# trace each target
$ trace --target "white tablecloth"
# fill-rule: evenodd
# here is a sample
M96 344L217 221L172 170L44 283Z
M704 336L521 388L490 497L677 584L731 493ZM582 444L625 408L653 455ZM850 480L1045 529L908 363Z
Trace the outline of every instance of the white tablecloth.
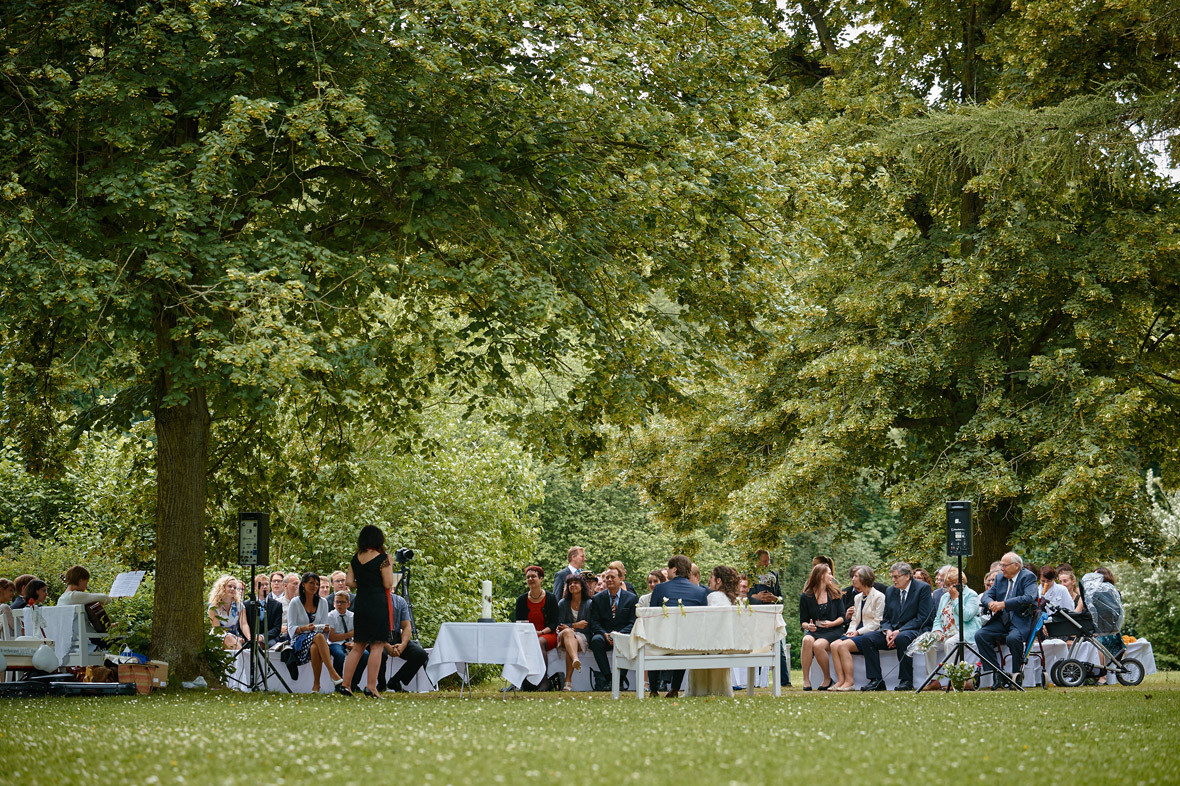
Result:
M628 658L636 658L641 644L651 654L664 654L672 652L713 653L769 652L774 643L786 637L786 630L781 605L754 605L756 606L661 608L639 608L631 636L620 636L615 639L615 647Z
M431 681L437 685L442 678L457 672L466 678L466 665L470 663L502 664L504 680L519 688L526 678L531 682L538 683L546 676L546 666L536 630L530 622L513 623L442 623L426 670Z
M39 606L34 609L26 607L14 613L23 619L22 635L41 637L52 640L59 663L65 663L72 650L76 647L76 618L82 607L66 605L68 606ZM35 614L40 619L36 622L32 621Z

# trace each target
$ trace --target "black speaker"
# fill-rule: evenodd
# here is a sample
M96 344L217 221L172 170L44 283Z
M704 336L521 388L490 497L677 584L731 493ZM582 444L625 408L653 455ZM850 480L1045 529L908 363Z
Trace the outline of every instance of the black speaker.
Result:
M269 514L262 512L240 512L239 517L239 526L238 541L239 551L238 564L245 566L269 565Z
M971 515L972 503L968 501L947 501L946 506L947 522L946 526L947 554L951 556L961 556L968 557L972 555L972 530Z

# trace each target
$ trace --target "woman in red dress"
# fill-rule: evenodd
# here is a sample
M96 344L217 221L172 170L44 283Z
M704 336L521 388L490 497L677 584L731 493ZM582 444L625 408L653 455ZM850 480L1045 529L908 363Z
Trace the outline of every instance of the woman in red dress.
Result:
M516 599L515 621L528 621L534 625L544 654L556 646L557 638L558 601L552 593L544 589L542 583L544 572L542 568L536 565L525 568L525 576L528 590Z

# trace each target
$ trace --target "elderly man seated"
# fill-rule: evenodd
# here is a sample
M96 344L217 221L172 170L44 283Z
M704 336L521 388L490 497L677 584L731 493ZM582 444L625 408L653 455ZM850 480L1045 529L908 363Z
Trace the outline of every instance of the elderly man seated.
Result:
M1038 598L1038 582L1033 573L1023 567L1022 557L1013 552L1008 552L1001 559L999 565L1001 573L997 575L994 583L980 598L981 611L988 611L993 616L975 633L975 642L980 655L992 671L1001 671L996 661L996 646L1001 643L1007 645L1012 661L1013 679L1017 685L1022 685L1025 647L1031 635ZM993 680L993 689L998 686Z

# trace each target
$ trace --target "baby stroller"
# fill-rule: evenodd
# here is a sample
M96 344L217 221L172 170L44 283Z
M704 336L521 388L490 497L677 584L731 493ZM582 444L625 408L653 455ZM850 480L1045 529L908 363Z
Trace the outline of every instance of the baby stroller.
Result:
M1144 679L1144 668L1138 660L1123 657L1126 648L1120 643L1117 654L1104 646L1099 637L1119 634L1124 616L1120 597L1113 585L1103 582L1100 574L1087 574L1083 579L1086 601L1082 613L1058 608L1044 622L1045 635L1052 638L1073 639L1066 658L1054 664L1050 671L1050 678L1054 684L1066 687L1078 687L1090 680L1096 680L1107 671L1113 672L1120 683L1127 686L1137 685ZM1078 658L1079 650L1086 644L1092 645L1107 659L1106 667L1097 666Z

